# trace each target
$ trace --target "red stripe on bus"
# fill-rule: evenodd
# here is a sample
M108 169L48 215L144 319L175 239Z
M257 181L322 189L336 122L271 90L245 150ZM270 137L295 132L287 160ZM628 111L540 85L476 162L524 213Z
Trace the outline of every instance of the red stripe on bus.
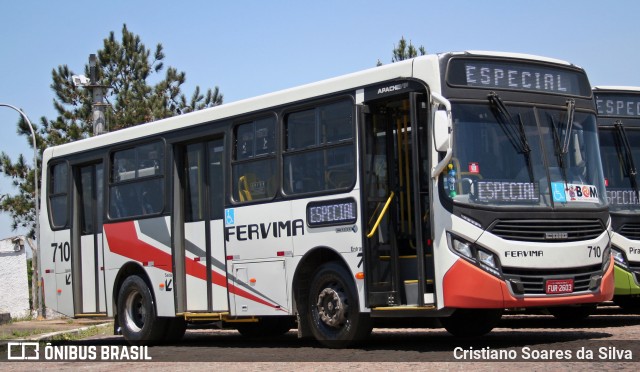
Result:
M138 262L154 261L154 266L160 269L168 272L172 272L172 264L171 255L153 246L138 239L133 221L125 222L104 225L105 234L108 242L110 251ZM207 272L205 266L198 262L186 258L185 263L186 274L206 281ZM264 300L229 283L228 291L232 293L269 307L280 308L280 306L272 304ZM219 286L225 287L227 284L226 277L212 270L212 283Z

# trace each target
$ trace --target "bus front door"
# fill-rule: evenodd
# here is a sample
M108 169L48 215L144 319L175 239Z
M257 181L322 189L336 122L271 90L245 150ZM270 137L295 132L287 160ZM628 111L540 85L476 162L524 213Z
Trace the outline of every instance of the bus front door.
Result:
M228 310L226 269L223 230L223 168L224 142L223 138L181 145L181 173L178 178L180 185L175 187L181 198L181 211L173 216L182 222L182 230L176 237L176 253L174 257L176 268L176 286L180 292L184 293L184 303L177 308L189 312L219 312Z
M384 100L369 102L361 108L361 131L364 135L363 154L363 186L366 232L365 250L367 297L369 307L420 306L433 302L425 293L433 292L433 282L431 266L432 259L429 250L430 233L429 198L429 179L424 174L427 144L426 138L427 108L424 93L411 93Z

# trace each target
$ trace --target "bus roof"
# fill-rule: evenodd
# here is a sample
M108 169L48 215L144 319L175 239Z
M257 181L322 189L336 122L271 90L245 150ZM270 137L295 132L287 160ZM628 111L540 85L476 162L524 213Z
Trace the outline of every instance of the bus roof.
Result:
M576 67L580 67L566 61L547 57L529 54L493 51L470 50L470 51L450 53L453 55L471 55L487 57L493 56L494 57L498 57L518 59L524 59L536 61L545 62Z
M640 87L630 86L594 86L593 89L595 91L627 91L640 92Z
M565 61L527 54L483 51L465 51L421 56L415 58L368 69L300 86L220 105L218 106L151 122L85 139L45 149L44 160L77 152L125 142L132 139L148 137L177 129L229 118L291 103L336 92L343 91L387 80L414 77L414 64L422 66L426 64L437 67L439 59L448 56L463 55L470 56L475 55L484 57L495 56L507 58L525 59L574 66ZM431 76L432 80L426 82L433 85L432 90L440 92L440 78L438 73ZM419 75L424 79L425 73Z

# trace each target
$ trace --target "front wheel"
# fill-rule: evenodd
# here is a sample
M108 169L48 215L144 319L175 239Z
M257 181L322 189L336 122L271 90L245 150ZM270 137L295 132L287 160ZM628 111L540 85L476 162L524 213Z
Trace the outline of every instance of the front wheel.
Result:
M308 303L309 307L307 313L314 337L325 346L333 348L346 347L356 342L367 338L372 329L369 315L360 313L357 292L348 272L342 265L331 262L319 267L314 276L311 283Z
M489 332L497 325L501 318L503 309L457 309L451 316L444 318L440 318L441 325L451 334L458 337L474 337L481 336Z
M118 313L118 317L122 333L126 340L133 344L145 344L162 340L166 330L166 319L157 317L154 301L150 290L144 280L138 276L134 275L127 278L122 285L119 292L117 305Z

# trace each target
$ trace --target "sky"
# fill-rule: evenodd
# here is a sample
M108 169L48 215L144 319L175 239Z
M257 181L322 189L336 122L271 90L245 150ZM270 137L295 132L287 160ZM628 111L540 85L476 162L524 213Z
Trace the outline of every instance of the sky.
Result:
M20 107L35 124L43 117L55 119L51 71L61 65L66 65L77 74L83 73L89 55L102 48L104 39L113 31L119 41L124 23L151 51L161 42L166 56L164 64L185 72L187 80L182 90L189 98L196 85L205 90L218 85L226 103L373 67L377 61L390 64L393 50L401 36L431 53L470 50L490 50L533 54L562 59L585 68L592 85L623 85L640 86L640 49L636 38L640 35L636 17L640 14L640 2L633 0L539 0L535 1L513 0L413 0L409 1L353 0L293 1L278 0L188 1L112 0L104 2L91 2L76 0L39 1L33 0L4 0L0 14L0 102ZM19 113L0 106L0 149L15 159L22 153L31 165L33 154L26 138L16 135ZM0 212L0 239L21 234L26 230L12 231L10 215ZM0 194L15 193L10 180L0 173Z

